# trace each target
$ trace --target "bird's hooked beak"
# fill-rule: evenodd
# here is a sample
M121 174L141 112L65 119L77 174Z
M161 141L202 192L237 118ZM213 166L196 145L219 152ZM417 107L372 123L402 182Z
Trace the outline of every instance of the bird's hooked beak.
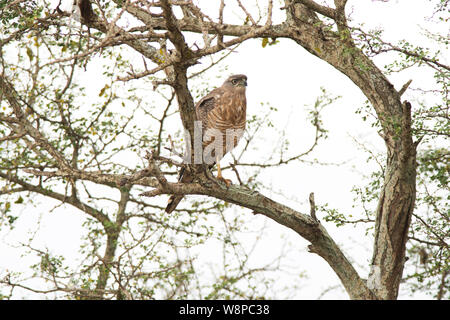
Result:
M245 87L247 86L247 80L246 79L242 79L241 81L241 85Z

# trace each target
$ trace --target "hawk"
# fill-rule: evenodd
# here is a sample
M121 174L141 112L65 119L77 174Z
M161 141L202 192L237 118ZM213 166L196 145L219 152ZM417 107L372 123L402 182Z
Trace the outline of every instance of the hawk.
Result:
M197 119L201 122L202 130L202 135L203 163L206 163L211 169L214 164L217 164L217 179L224 181L228 187L232 181L223 178L219 161L230 151L237 145L244 132L246 123L246 97L245 93L247 84L247 76L242 74L233 75L226 79L222 86L215 89L205 96L196 104L195 108ZM182 195L172 195L165 210L168 213L172 212L176 207L183 197ZM191 175L186 173L183 167L180 172L178 181L186 183L192 182L193 178Z

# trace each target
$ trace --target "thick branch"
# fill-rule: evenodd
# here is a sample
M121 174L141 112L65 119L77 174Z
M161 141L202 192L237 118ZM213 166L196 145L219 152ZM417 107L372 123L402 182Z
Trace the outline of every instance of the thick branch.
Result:
M185 39L178 26L176 18L172 10L172 8L168 0L161 0L161 7L162 7L166 25L168 32L169 38L172 42L176 48L180 55L180 58L184 58L185 61L189 59L192 54L191 50L190 50L185 41Z
M310 250L324 258L333 269L341 280L348 293L352 299L373 299L374 296L367 287L356 271L322 225L317 223L313 218L305 214L300 213L286 206L274 201L255 191L252 191L242 187L232 186L228 188L221 187L214 184L207 186L196 183L187 184L179 183L167 183L166 187L155 189L157 192L150 191L147 195L163 194L192 194L205 195L213 197L251 209L256 213L262 214L291 229L307 240L311 242Z
M22 186L26 191L28 191L40 194L44 196L49 197L62 202L67 203L86 213L94 218L104 225L108 225L110 222L109 218L103 213L92 207L82 202L77 198L58 193L44 188L40 186L31 184L20 179L17 176L10 173L7 173L0 171L0 177L4 179L15 183Z
M118 240L121 229L123 224L126 219L125 212L126 208L130 195L128 190L122 190L120 200L118 204L118 208L115 222L105 227L105 229L107 236L105 252L102 259L102 264L99 268L99 276L97 281L95 290L96 292L96 298L102 299L111 270L115 256L116 251L118 244Z
M334 20L335 18L335 10L326 6L321 5L311 0L296 0L297 3L300 3L304 5L310 9L318 13L330 18Z

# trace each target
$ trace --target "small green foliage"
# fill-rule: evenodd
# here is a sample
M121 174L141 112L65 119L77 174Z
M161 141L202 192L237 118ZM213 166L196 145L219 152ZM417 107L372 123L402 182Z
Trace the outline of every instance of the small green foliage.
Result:
M271 46L275 45L280 42L275 38L271 38L271 40L268 39L270 38L264 37L262 40L262 46L264 49L267 45Z
M317 206L316 210L326 214L325 215L321 215L325 221L329 222L333 222L337 227L343 226L346 224L347 220L344 214L333 208L329 208L329 206L326 202L326 204Z
M269 41L268 38L263 38L262 41L262 46L264 49L267 45Z

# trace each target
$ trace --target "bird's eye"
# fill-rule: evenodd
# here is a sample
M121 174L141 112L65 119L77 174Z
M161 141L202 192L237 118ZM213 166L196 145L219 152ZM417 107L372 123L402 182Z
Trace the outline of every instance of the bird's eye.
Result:
M234 79L230 81L233 83L231 84L235 85L239 82L238 81L237 79Z

